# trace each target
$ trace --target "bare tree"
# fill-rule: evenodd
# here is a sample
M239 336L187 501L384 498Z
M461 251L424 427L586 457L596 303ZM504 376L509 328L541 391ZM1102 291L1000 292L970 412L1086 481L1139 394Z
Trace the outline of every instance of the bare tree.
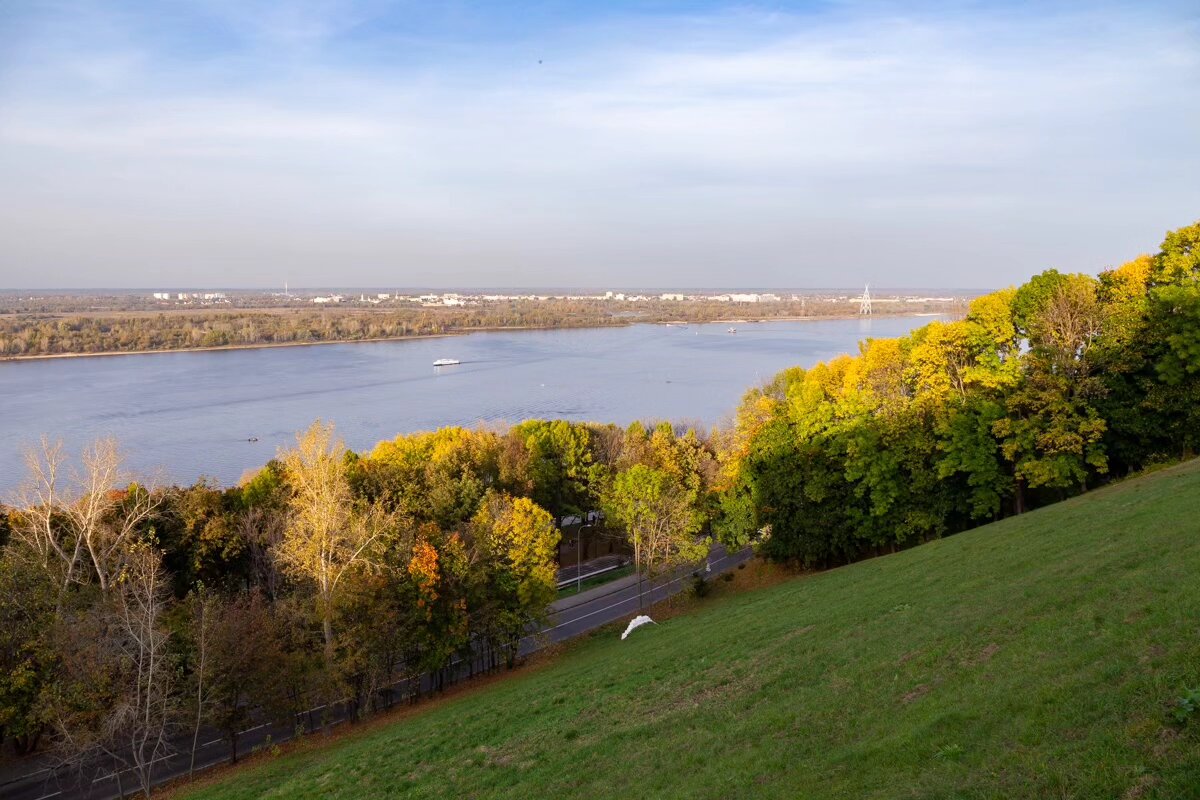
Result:
M202 586L188 597L191 612L190 627L193 651L193 663L190 677L194 685L194 719L189 766L189 775L194 772L200 728L207 715L213 692L210 677L210 652L212 648L213 632L218 600L206 587Z
M153 785L152 772L155 764L171 753L170 734L176 725L179 709L179 699L175 685L175 661L168 648L169 633L162 620L167 609L168 581L158 553L147 547L138 547L133 550L118 585L114 606L116 640L125 668L122 696L109 713L105 727L104 747L117 763L125 762L134 773L146 797L150 797Z
M16 505L19 510L13 532L14 539L25 545L28 551L36 557L42 568L49 572L62 589L72 582L76 566L80 560L83 543L78 537L72 536L61 515L60 506L64 501L67 490L62 483L66 460L61 440L53 442L43 435L38 447L28 447L23 455L28 475L25 482L18 491Z
M169 632L164 621L169 596L168 584L159 553L143 545L130 549L124 570L110 592L95 605L78 613L66 613L57 626L57 652L61 665L61 690L52 696L48 711L55 728L54 748L63 766L76 767L85 786L92 772L115 778L123 796L124 775L132 771L141 790L149 797L152 787L151 775L155 765L171 753L170 737L179 722L180 700L176 684L177 662L169 647Z
M155 511L161 503L161 494L147 486L137 484L124 472L116 441L110 438L98 440L83 450L81 469L72 469L70 480L64 480L67 462L62 443L42 438L39 447L26 451L27 479L19 494L20 513L14 534L54 576L63 592L73 583L84 583L93 577L106 592L123 569L126 554L137 530Z

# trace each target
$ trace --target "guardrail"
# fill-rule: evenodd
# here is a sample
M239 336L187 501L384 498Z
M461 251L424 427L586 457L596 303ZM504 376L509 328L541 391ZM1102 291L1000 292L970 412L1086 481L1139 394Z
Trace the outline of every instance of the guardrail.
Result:
M563 580L557 581L557 588L562 589L573 584L580 583L594 577L618 570L622 569L628 566L628 561L623 561L618 563Z

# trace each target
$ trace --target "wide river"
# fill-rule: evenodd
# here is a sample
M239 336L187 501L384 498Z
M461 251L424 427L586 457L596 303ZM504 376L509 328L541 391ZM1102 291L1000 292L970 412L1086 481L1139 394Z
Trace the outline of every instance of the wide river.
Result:
M509 423L531 418L560 418L626 423L667 419L711 425L730 418L744 391L787 367L810 364L853 351L862 338L898 336L931 320L927 317L881 317L872 319L739 323L735 335L723 324L477 333L455 337L374 343L0 362L0 501L9 500L24 474L21 452L44 435L63 440L71 452L99 436L116 436L132 470L187 484L204 475L232 484L247 470L261 466L316 418L333 421L350 448L365 450L400 433L454 425ZM431 362L441 357L461 359L459 366L434 368Z

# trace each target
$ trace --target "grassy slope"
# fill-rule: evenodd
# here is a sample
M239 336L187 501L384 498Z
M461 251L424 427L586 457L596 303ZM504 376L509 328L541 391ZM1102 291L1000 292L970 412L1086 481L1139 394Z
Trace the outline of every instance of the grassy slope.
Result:
M1200 462L1193 462L1033 513L894 555L717 601L620 642L610 630L583 643L555 664L325 750L270 760L190 795L207 798L427 797L532 798L752 797L939 798L1026 797L1087 798L1200 797L1200 719L1182 732L1168 722L1168 707L1186 686L1200 686Z

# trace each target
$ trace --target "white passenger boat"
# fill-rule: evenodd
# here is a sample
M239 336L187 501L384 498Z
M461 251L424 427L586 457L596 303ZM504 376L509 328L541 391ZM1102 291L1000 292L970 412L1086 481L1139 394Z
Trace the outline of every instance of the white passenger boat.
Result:
M461 364L460 360L444 358L441 358L434 361L433 364L436 367L456 365Z

